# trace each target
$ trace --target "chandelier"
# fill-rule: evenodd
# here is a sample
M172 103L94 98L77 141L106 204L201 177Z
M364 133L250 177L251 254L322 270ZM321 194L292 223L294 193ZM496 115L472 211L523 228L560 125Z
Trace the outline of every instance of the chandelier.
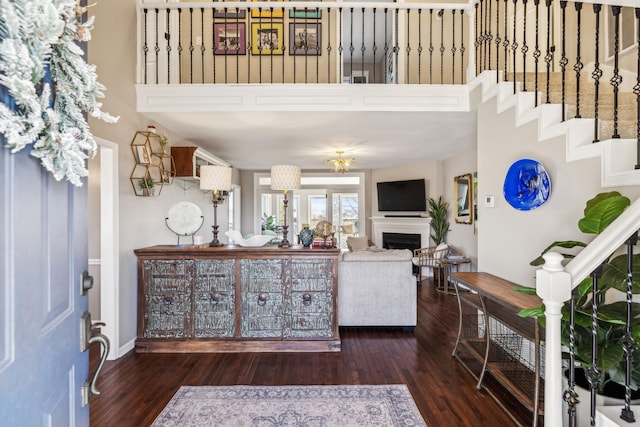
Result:
M343 173L348 171L350 166L357 161L353 158L343 158L344 151L336 151L338 158L334 159L327 160L327 164L332 166L332 171L335 172Z

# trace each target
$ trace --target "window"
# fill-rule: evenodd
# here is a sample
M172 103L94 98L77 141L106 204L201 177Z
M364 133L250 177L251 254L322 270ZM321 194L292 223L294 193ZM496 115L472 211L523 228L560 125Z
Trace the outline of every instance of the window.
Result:
M636 45L638 28L634 13L634 9L630 7L622 7L620 15L619 52L623 52L634 47ZM607 50L606 54L608 59L614 58L615 50L615 17L613 16L611 7L607 7L606 11L607 35Z
M287 217L287 223L289 227L289 240L297 244L297 237L303 224L308 224L312 231L319 221L326 220L331 222L336 231L337 244L341 249L346 247L346 238L350 235L364 235L366 223L365 212L365 195L364 191L365 181L364 173L354 172L342 174L328 173L302 173L301 188L288 194L289 199ZM282 193L270 190L270 178L268 173L255 173L254 178L256 200L260 205L255 207L254 211L258 220L256 224L259 231L262 215L273 215L273 221L278 225L283 215Z

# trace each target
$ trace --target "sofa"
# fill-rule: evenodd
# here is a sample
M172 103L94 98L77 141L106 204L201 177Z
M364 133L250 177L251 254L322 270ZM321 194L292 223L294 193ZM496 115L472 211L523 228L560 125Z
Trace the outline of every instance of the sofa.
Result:
M340 326L387 326L411 328L415 327L417 320L417 291L416 280L412 272L412 253L409 249L389 250L372 247L367 249L346 252L342 253L339 260L338 287L338 314Z

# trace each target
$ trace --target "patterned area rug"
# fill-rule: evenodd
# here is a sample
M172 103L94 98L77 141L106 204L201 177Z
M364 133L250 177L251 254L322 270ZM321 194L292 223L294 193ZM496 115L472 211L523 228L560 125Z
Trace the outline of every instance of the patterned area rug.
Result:
M191 426L232 426L273 427L277 426L298 427L367 426L426 426L406 385L357 385L353 386L228 386L224 387L208 386L182 386L153 423L152 427Z

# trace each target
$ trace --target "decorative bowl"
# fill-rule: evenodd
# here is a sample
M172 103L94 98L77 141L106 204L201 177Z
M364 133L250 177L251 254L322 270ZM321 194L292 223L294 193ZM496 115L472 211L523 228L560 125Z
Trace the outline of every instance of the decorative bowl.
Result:
M243 238L242 234L236 230L230 230L225 232L226 235L238 245L244 247L258 247L263 246L276 237L275 235L253 235L247 238Z

